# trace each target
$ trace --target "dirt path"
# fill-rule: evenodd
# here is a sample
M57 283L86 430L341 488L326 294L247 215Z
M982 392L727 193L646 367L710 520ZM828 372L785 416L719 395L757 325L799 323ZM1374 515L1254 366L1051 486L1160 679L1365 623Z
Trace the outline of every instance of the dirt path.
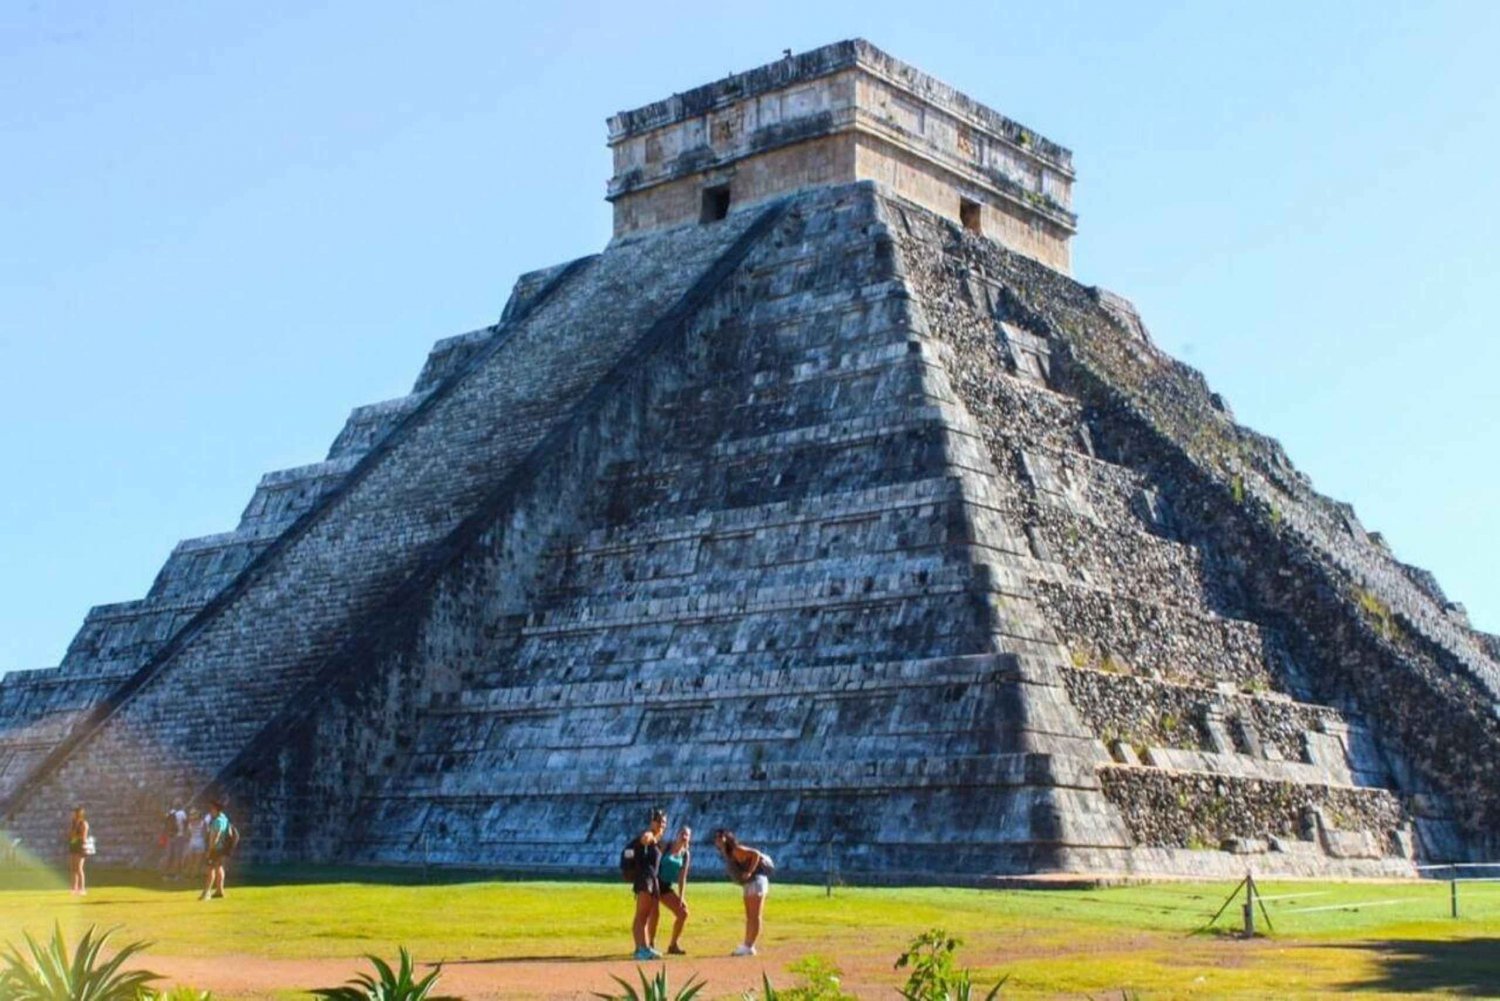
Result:
M592 956L573 959L510 957L445 962L438 990L442 995L476 1001L578 1001L617 988L611 974L638 985L637 968L653 974L658 964L638 964L617 956ZM281 959L242 955L209 958L151 954L138 964L163 975L172 983L213 991L217 1001L282 997L313 988L340 985L369 966L363 959ZM804 953L775 945L757 957L693 956L672 958L667 965L673 993L695 975L708 982L702 999L739 998L742 991L761 988L762 973L769 975L774 986L789 987L798 981L785 967ZM832 957L843 968L843 988L864 999L898 999L889 959L849 952ZM1131 936L1104 942L1080 943L1076 946L974 948L970 955L977 965L1004 967L1018 960L1131 951ZM1205 969L1235 967L1270 945L1263 943L1237 943L1233 949L1211 940L1180 943L1168 962ZM1150 936L1138 936L1133 945L1146 950L1161 943ZM419 976L432 967L423 965Z
M637 983L637 964L620 958L520 959L454 961L444 965L437 993L477 1001L533 999L537 1001L571 1001L593 997L592 992L616 988L611 973ZM369 964L347 959L274 959L234 954L211 958L166 956L153 953L139 964L167 977L171 983L213 990L216 999L269 998L287 992L341 984ZM674 957L668 968L674 992L696 973L710 985L705 997L737 996L743 990L760 987L762 970L783 987L794 980L782 970L790 958L770 955L745 959L729 957ZM871 997L883 997L876 982L862 983L851 975L845 985ZM657 964L642 964L650 975Z

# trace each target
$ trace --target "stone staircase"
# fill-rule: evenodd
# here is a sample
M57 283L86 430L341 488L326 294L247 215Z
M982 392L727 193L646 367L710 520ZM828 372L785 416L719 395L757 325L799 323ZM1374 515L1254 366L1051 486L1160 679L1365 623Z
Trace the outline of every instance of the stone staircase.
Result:
M759 252L747 265L746 309L703 324L681 350L688 372L652 401L653 424L640 452L607 466L594 486L596 518L551 545L512 645L468 679L455 699L437 698L419 717L410 747L387 774L372 782L360 812L378 818L348 838L339 853L370 861L486 862L516 868L598 869L644 807L656 801L698 826L739 825L793 866L821 865L827 853L875 878L1013 870L1039 864L1060 843L1119 843L1109 817L1096 818L1099 787L1092 774L1032 749L1050 725L1064 741L1088 743L1070 719L1049 720L1031 691L1059 686L994 653L966 494L950 470L950 413L932 397L922 341L913 335L903 287L891 279L868 238L874 203L852 199L865 212L836 230L799 233ZM923 817L967 796L969 817L949 831L927 830ZM544 843L518 836L518 811L549 831ZM885 805L873 814L850 805L871 796Z
M42 825L83 787L118 788L129 792L95 812L102 823L127 831L169 798L197 793L244 750L326 660L346 644L361 615L375 611L430 549L570 413L564 402L578 398L614 367L622 354L704 274L754 220L742 219L711 232L691 231L678 240L626 248L607 261L593 258L556 274L534 298L546 321L533 324L531 311L515 311L493 336L446 346L418 383L438 381L420 402L360 412L333 451L345 459L367 443L376 443L338 485L288 530L184 629L157 650L12 790L6 807L20 830ZM250 509L257 514L273 505L260 494L285 493L279 481L264 485ZM615 314L626 288L638 308L627 318ZM380 434L380 419L396 419L395 432ZM619 334L602 342L597 331L606 324ZM249 634L261 637L250 651L238 641ZM445 363L459 366L445 381L440 373Z

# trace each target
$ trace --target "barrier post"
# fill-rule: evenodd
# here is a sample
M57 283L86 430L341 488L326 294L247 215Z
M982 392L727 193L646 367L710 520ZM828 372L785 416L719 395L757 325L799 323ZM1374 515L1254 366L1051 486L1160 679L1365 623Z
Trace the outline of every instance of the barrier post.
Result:
M1459 917L1458 880L1458 871L1456 866L1451 870L1450 883L1450 907L1451 917L1455 919Z
M1255 935L1255 921L1254 917L1255 897L1255 885L1253 879L1253 875L1247 874L1245 882L1246 893L1245 902L1243 906L1244 936L1252 939Z

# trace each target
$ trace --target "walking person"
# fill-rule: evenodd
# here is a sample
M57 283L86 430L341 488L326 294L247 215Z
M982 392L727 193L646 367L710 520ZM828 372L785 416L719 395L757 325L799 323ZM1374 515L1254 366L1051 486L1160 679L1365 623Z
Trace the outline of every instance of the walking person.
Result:
M205 901L224 897L225 863L234 846L233 828L221 801L212 801L204 831L205 847L205 885L200 899Z
M94 844L85 810L81 805L74 810L67 832L67 840L70 863L71 885L70 892L77 895L86 895L85 860L93 854Z
M638 961L659 959L663 956L650 945L648 929L654 922L660 902L659 868L661 857L661 840L667 827L667 816L664 810L654 808L650 814L648 826L627 848L627 852L634 851L635 871L632 884L636 905L632 929L635 950L633 958Z
M680 938L689 914L685 896L685 889L691 865L691 828L685 825L680 827L674 840L664 850L659 863L658 877L660 890L659 901L660 908L654 913L649 923L647 939L648 945L654 949L661 907L675 915L670 942L666 952L672 955L686 955L680 944Z
M760 934L765 900L769 892L769 876L774 870L774 864L769 855L754 848L739 843L734 832L726 829L718 829L714 835L714 842L725 862L730 878L742 886L745 912L745 931L743 943L731 953L735 956L756 956L756 943Z

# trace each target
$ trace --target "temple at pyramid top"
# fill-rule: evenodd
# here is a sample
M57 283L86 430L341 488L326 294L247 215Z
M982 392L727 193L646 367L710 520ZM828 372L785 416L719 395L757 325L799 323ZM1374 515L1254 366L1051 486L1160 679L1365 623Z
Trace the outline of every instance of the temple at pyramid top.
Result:
M1069 270L1069 240L1077 228L1071 208L1072 153L861 39L836 43L752 69L609 118L609 139L615 167L608 189L617 237L716 219L798 189L872 179L900 196L1058 270Z

